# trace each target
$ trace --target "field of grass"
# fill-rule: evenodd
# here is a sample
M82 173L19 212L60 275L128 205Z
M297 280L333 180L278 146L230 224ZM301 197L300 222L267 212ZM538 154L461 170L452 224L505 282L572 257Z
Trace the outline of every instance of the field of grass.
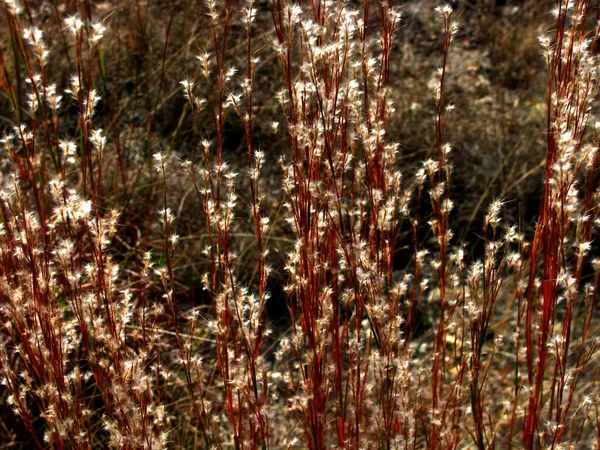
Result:
M465 0L440 5L430 0L300 0L111 0L2 0L0 27L0 448L125 449L600 449L600 314L597 303L600 286L600 181L600 104L598 98L600 10L592 0Z

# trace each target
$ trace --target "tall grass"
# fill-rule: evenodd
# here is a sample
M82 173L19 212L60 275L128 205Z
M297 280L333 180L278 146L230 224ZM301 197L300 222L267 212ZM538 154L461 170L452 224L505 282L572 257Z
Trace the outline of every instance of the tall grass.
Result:
M431 80L431 149L418 168L404 162L401 144L392 140L399 80L395 79L396 36L402 32L401 10L391 2L244 2L208 0L200 7L174 1L164 5L158 37L147 27L154 10L144 2L117 4L5 2L0 84L11 117L4 120L0 209L0 370L4 403L0 435L5 443L22 448L383 448L388 449L599 448L598 375L600 260L594 256L599 223L599 123L595 118L598 70L597 41L600 29L588 0L556 0L553 26L540 40L548 71L545 169L535 228L501 220L508 198L491 201L474 244L457 240L453 227L464 206L452 183L457 155L447 138L455 112L447 93L458 14L448 6L437 7L438 69ZM197 14L196 36L178 50L174 44L181 14ZM263 102L269 86L277 86L278 121ZM280 325L271 323L270 305L285 305ZM269 145L256 138L267 126L271 131ZM190 283L201 284L203 292L196 296ZM265 58L268 74L256 71Z

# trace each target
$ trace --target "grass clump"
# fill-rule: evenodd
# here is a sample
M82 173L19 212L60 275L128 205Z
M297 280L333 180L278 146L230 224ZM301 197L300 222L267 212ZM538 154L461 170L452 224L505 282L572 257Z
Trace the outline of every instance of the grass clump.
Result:
M399 9L390 1L237 2L208 0L200 6L176 0L165 3L22 3L5 0L0 53L3 126L0 189L0 308L1 440L17 448L384 448L388 449L593 448L598 443L598 290L600 286L600 259L595 257L599 219L597 90L599 29L590 0L557 1L551 15L540 12L537 1L510 7L465 4L463 12L418 1ZM526 34L519 43L508 35L518 30Z

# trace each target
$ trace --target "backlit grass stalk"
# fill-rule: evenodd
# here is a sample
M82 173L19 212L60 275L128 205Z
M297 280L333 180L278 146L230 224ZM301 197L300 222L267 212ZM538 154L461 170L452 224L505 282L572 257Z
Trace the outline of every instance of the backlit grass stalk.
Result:
M569 409L569 405L563 405L563 394L567 385L567 379L575 375L568 367L566 357L571 345L571 326L574 301L579 292L583 266L589 246L591 227L589 220L594 221L598 211L590 202L595 169L597 165L597 147L585 143L591 103L597 94L597 59L593 54L599 30L594 29L590 43L586 23L590 4L586 1L566 2L558 1L556 7L556 31L553 40L542 37L550 76L548 92L548 145L545 183L541 215L536 230L531 251L526 324L528 377L532 389L525 423L524 444L527 448L533 448L539 434L544 442L550 433L553 448L558 434L562 435L566 417L562 413L564 408ZM544 382L549 353L553 348L557 351L547 419L556 424L542 432L539 428ZM540 331L535 342L534 335L536 290L534 284L539 261L542 265L541 293L542 301L539 322ZM554 336L557 319L556 307L559 301L566 301L566 309L562 323L560 336ZM578 193L579 178L584 169L587 173L584 186L584 205L580 204ZM576 247L575 260L571 262L571 251L570 247Z
M434 218L430 224L439 249L439 259L435 261L440 299L440 315L434 352L432 372L432 419L429 440L430 449L436 448L439 435L439 419L435 416L440 414L439 407L439 402L443 394L441 387L444 369L446 350L446 340L445 335L448 322L447 311L448 251L452 234L449 223L450 215L453 205L449 197L448 192L450 181L450 168L447 160L450 147L444 140L444 133L446 125L446 119L451 107L444 108L444 90L449 48L453 36L457 30L457 24L452 21L452 9L448 7L441 7L437 9L443 17L444 42L442 66L439 70L439 78L434 87L437 113L435 119L435 143L437 150L437 161L432 163L428 170L432 186L429 193L434 212Z

